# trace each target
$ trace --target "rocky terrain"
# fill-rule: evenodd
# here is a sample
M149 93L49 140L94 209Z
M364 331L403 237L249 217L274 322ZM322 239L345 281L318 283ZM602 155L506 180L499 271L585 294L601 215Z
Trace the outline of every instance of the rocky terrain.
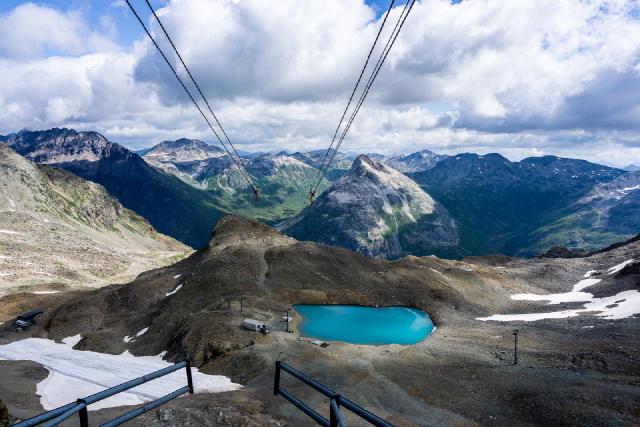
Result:
M67 287L89 286L96 287L109 283L130 281L144 271L174 262L190 253L190 248L155 231L145 219L125 208L99 185L82 179L61 169L37 165L19 155L6 145L0 144L0 294L19 291L56 292Z
M54 128L46 131L23 131L3 137L2 141L23 156L35 162L55 166L69 171L85 179L100 184L125 207L134 211L149 221L155 229L193 247L199 247L207 242L211 228L223 216L224 208L208 193L193 187L172 175L149 165L136 154L116 143L109 141L97 132L78 132L74 130Z
M181 398L146 415L134 425L255 425L268 424L312 425L309 419L280 397L272 397L273 361L282 359L397 425L636 425L640 419L638 306L640 243L636 240L584 258L523 260L501 256L475 257L456 262L432 257L408 257L392 262L368 258L350 251L291 239L264 225L237 217L228 217L219 223L208 246L174 265L144 273L131 283L71 294L47 307L47 314L30 335L58 340L78 335L74 349L116 354L153 355L163 352L169 361L189 356L203 372L227 375L245 387L241 391ZM294 303L327 303L416 306L429 313L438 329L424 341L415 345L364 346L333 342L326 349L298 341L296 333L283 332L282 313ZM26 417L40 411L35 387L47 374L29 361L0 361L0 396L14 416ZM309 404L326 414L329 401L284 377L284 385ZM258 318L272 325L273 334L266 336L241 329L240 324L243 317ZM0 329L0 345L24 338L5 326ZM513 328L519 328L519 365L512 365ZM119 412L115 409L91 412L97 421ZM244 313L240 313L237 298L228 309L226 298L236 298L245 296ZM135 340L122 340L143 331ZM294 311L294 330L300 320Z
M368 256L393 259L409 254L429 255L433 253L459 255L457 247L458 237L455 223L446 210L409 178L388 166L362 155L355 160L350 171L336 182L310 206L306 208L286 230L287 234L302 240L309 240L351 249Z

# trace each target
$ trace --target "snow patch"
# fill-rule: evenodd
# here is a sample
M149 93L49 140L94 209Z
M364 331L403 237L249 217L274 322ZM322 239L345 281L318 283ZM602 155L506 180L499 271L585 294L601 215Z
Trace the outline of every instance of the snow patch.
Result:
M598 271L596 270L590 270L582 277L587 278L589 278Z
M173 276L173 279L177 279L182 276L180 274L176 274L178 275Z
M61 291L57 291L53 290L54 291L35 291L31 293L38 295L53 294L59 293Z
M571 292L541 295L535 294L517 294L510 297L514 300L537 301L549 301L548 305L575 302L584 302L583 307L578 309L566 310L554 312L495 315L475 319L483 321L535 321L545 319L554 319L574 317L584 313L594 313L599 317L616 320L630 317L640 313L640 292L636 290L627 290L611 296L599 298L594 297L592 293L581 292L581 290L599 283L601 279L586 278L574 285ZM633 259L609 268L609 275L619 271L634 260ZM585 276L590 275L589 271Z
M135 336L128 336L128 335L123 338L123 342L127 343L134 342L136 338L141 336L145 334L148 331L149 327L146 327L136 333Z
M176 293L181 289L183 285L181 284L174 289L174 290L169 292L164 295L169 296L170 296Z
M70 347L74 347L82 338L82 334L79 334L72 336L62 339L62 343Z
M12 275L12 273L2 272L0 272L0 277L7 277Z
M10 256L0 255L0 259L3 260L10 260L14 258Z
M22 233L10 230L0 229L0 234L18 235L22 235L25 233Z
M572 302L583 302L590 301L593 296L592 294L583 292L569 292L565 293L541 295L533 294L521 294L511 295L511 300L537 301L549 301L548 305Z
M119 355L104 354L95 352L74 350L66 344L59 344L47 339L29 338L0 346L0 358L8 360L29 360L39 363L49 370L49 377L37 384L37 394L41 396L41 404L45 410L50 410L127 381L172 365L162 360L160 356L148 356L136 357L126 352ZM88 410L96 410L104 408L138 404L159 398L187 384L184 370L180 370L91 405ZM196 393L213 393L236 390L242 387L238 384L232 383L229 378L218 375L206 375L192 367L193 379Z
M580 281L575 285L574 286L572 292L579 292L586 288L594 285L602 281L600 280L602 279L593 279L589 278Z
M634 259L630 259L615 266L610 268L608 271L608 274L611 275L616 273L620 271L625 267L635 261Z

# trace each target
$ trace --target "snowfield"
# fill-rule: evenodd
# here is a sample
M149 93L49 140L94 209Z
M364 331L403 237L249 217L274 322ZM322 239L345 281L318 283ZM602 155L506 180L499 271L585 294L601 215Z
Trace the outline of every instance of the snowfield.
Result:
M623 319L640 313L640 292L636 290L627 290L611 296L598 298L587 292L581 291L602 281L599 279L589 278L595 271L589 271L582 277L588 277L574 285L572 291L563 293L541 295L537 294L520 294L512 295L510 299L525 301L548 301L549 305L574 302L584 302L583 308L552 312L494 315L475 319L483 321L535 321L545 319L553 319L574 317L584 313L593 313L597 316L607 319ZM608 274L614 274L635 260L631 259L608 269Z
M113 355L87 351L72 350L71 346L80 336L65 338L65 344L58 344L51 340L38 338L29 338L0 346L0 359L11 360L29 360L39 363L49 370L49 376L37 385L37 393L41 398L41 404L45 410L51 410L81 398L166 367L173 365L162 360L161 356L148 356L136 357L127 352L119 355ZM187 384L185 370L180 370L91 405L88 410L97 410L103 408L140 404L163 396ZM192 367L193 379L196 393L213 393L237 390L241 385L232 383L229 378L218 375L206 375Z

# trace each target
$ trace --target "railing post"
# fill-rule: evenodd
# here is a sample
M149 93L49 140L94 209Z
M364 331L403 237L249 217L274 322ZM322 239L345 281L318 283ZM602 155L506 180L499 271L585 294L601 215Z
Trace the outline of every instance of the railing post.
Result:
M344 422L342 418L342 415L339 408L340 395L335 395L331 398L330 405L330 427L344 427Z
M280 379L281 361L276 361L275 363L275 367L274 388L274 395L278 395L280 390Z
M83 399L77 399L77 404L82 404L84 405L80 410L78 413L79 417L80 425L80 427L89 427L88 417L88 413L86 401Z
M190 359L187 358L185 361L186 363L186 367L187 380L190 394L194 394L194 388L192 376Z

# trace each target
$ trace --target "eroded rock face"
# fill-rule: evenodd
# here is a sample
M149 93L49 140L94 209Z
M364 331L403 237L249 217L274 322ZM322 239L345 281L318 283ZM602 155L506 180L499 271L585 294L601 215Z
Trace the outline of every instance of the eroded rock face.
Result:
M72 129L62 128L54 128L43 131L22 131L16 134L8 135L5 142L20 154L37 163L48 164L64 163L78 161L97 161L109 157L118 157L123 158L134 155L128 150L118 144L110 142L103 136L96 132L79 132Z
M355 160L349 173L339 180L312 205L304 211L300 219L287 232L300 240L310 240L351 249L371 257L395 259L407 254L424 255L435 253L456 255L457 232L455 223L442 206L412 180L393 168L362 155Z
M5 404L0 399L0 427L8 427L14 423L18 421L13 417L9 414L8 410Z
M174 240L157 232L144 218L127 209L100 185L83 179L67 171L45 165L38 165L21 156L4 144L0 144L0 253L0 289L6 291L13 288L43 285L74 286L95 286L115 281L131 280L142 271L175 262L176 258L189 253L189 248Z

